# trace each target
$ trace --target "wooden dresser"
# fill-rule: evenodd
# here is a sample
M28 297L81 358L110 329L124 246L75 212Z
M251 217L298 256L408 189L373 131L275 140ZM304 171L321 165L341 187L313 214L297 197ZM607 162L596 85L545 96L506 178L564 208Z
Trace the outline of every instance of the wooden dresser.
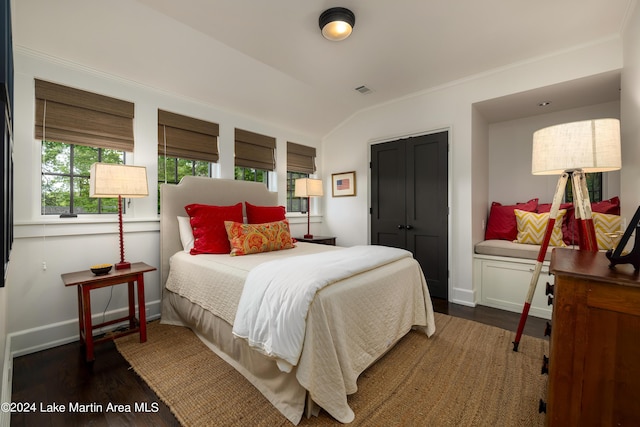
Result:
M609 262L604 254L566 249L554 249L549 269L555 276L547 403L547 426L640 426L640 278L631 265L619 265L614 269L609 268Z

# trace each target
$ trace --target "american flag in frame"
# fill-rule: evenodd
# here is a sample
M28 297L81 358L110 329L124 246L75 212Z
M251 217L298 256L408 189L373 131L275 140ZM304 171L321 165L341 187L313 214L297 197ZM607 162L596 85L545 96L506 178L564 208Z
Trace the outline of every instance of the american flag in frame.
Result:
M332 174L332 197L356 196L356 181L355 170L350 172L345 172Z

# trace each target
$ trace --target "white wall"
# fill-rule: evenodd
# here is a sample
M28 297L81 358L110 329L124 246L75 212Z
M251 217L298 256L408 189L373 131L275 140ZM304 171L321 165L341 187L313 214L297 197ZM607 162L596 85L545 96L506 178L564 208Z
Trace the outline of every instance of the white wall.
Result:
M635 10L628 21L624 35L624 66L621 77L621 130L623 166L621 170L621 184L622 214L630 219L640 204L640 79L640 7L636 5Z
M472 280L473 237L479 235L479 225L486 217L488 199L483 203L474 198L474 193L488 194L487 165L473 157L475 143L474 138L483 126L479 117L473 120L473 103L622 68L622 42L617 39L610 39L583 48L533 60L421 93L363 111L353 116L323 140L323 169L326 174L354 170L358 173L358 195L354 198L323 198L324 210L327 214L325 226L345 244L363 244L369 241L368 211L369 205L368 164L370 143L424 132L448 129L450 133L450 244L449 265L451 273L449 291L450 301L474 306L476 298ZM478 142L483 147L489 143L482 137Z
M8 293L7 331L11 338L11 350L17 355L78 339L76 289L64 288L60 277L62 273L84 270L96 263L113 263L119 259L117 218L113 216L79 216L76 220L40 215L40 141L34 140L34 77L134 102L135 106L134 132L135 146L133 163L148 167L150 197L134 200L125 217L125 258L132 262L140 260L159 268L159 225L157 211L157 109L163 109L181 114L220 123L220 169L222 178L233 178L234 127L238 127L275 137L277 153L277 184L279 203L286 204L286 142L291 141L315 147L319 156L323 153L319 141L298 133L175 95L160 91L21 48L15 50L15 126L14 130L15 194L15 237L6 289L0 291ZM92 292L92 313L101 320L105 309L107 319L121 316L127 305L126 286L115 287L109 306L110 288ZM145 281L147 309L150 317L158 316L161 291L158 272L146 274ZM306 233L306 215L291 218L293 234ZM311 230L317 233L318 224L314 223Z

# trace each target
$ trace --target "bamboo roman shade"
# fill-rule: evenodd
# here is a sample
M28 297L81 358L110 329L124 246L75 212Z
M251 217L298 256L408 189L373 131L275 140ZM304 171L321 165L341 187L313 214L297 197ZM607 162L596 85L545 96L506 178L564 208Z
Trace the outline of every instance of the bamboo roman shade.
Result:
M276 139L274 138L240 129L235 129L235 166L240 167L245 167L271 171L275 171L275 151Z
M158 110L158 154L170 157L193 160L199 160L211 162L217 162L219 158L218 146L219 126L218 124L173 113L162 110Z
M316 151L315 147L311 147L291 142L287 142L287 171L312 174L316 172L315 163Z
M35 138L81 145L132 152L134 144L133 131L134 103L129 102L57 84L36 79L35 84L36 109L35 116Z

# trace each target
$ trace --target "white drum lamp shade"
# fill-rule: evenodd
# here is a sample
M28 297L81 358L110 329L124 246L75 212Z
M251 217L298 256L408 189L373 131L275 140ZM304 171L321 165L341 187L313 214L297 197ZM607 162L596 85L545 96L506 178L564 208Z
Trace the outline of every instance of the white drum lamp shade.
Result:
M619 120L608 118L574 122L557 125L541 129L535 132L533 136L532 167L532 175L559 175L566 171L581 170L587 173L592 172L605 172L621 169L620 129Z

